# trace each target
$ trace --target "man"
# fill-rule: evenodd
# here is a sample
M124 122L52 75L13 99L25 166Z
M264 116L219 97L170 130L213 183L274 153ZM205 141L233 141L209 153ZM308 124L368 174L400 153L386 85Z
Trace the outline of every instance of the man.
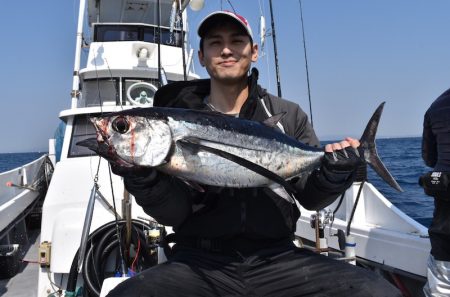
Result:
M297 206L283 199L267 188L222 188L206 186L203 193L190 188L178 179L153 171L150 175L142 177L124 176L126 187L148 214L163 224L173 226L175 232L171 239L176 243L167 262L151 268L119 285L109 296L243 296L398 296L396 289L384 280L366 270L301 249L296 248L292 241L299 213ZM254 68L248 76L251 65L258 57L258 46L254 44L250 26L244 18L231 12L219 11L211 14L202 21L198 29L200 40L199 60L210 75L210 79L174 83L161 88L155 96L155 105L216 111L233 116L262 122L276 113L286 112L278 126L281 131L311 146L319 146L319 142L305 114L298 105L269 94L257 84L258 72ZM332 203L354 180L355 170L362 161L355 152L360 143L350 137L341 142L327 145L325 149L327 153L321 168L307 177L297 179L292 182L297 191L295 198L306 208L319 209ZM333 150L339 158L335 160L332 155Z
M450 296L450 89L446 91L435 100L425 114L423 126L422 155L426 165L433 168L433 172L430 172L421 177L419 182L424 188L425 193L434 197L435 208L431 225L428 230L431 244L431 254L428 263L428 281L424 288L425 296Z

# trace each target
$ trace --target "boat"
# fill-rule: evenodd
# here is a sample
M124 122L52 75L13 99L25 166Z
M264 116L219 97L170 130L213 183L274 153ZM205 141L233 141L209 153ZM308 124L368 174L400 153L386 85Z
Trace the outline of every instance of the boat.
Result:
M368 182L361 181L355 183L337 200L329 206L317 212L309 211L301 207L301 216L297 223L296 237L308 248L323 254L371 269L381 274L399 288L404 296L423 296L422 288L425 284L427 275L427 262L431 247L427 228L405 214L380 193L374 185Z
M189 28L186 8L191 1L187 0L178 1L168 0L151 1L137 0L80 0L72 90L71 107L58 114L66 126L62 145L42 207L41 231L38 246L38 278L36 296L104 296L120 282L144 269L165 261L164 249L162 243L164 234L171 232L170 227L161 225L142 210L124 188L122 178L111 173L108 163L87 149L75 144L96 135L88 117L98 114L152 105L153 95L160 86L173 81L198 79L193 66L193 51L186 38ZM297 223L296 240L297 244L343 261L377 271L398 286L406 296L421 296L421 289L426 279L426 261L430 248L426 229L390 203L373 185L366 181L358 181L340 199L322 211L314 212L301 208L301 217ZM81 52L87 48L88 57L83 61Z
M0 173L0 211L0 279L7 279L17 274L21 266L20 260L27 248L29 243L30 229L38 229L42 204L49 184L51 180L53 169L53 163L46 153L39 158L29 163L14 169Z
M104 283L122 278L108 278L118 271L121 276L131 275L160 261L157 244L163 228L134 203L134 198L124 190L122 178L111 173L107 162L76 143L95 135L95 129L89 120L89 116L139 107L152 106L153 95L160 86L173 81L199 79L193 70L193 52L186 37L188 28L186 9L189 0L180 1L166 0L154 1L104 0L80 0L71 107L60 112L59 117L66 125L60 158L56 164L52 180L46 195L43 209L39 249L39 270L37 296L55 296L61 293L67 296L76 296L80 291L87 296L104 296L110 288ZM115 269L114 260L117 253L124 255L128 263L119 263L120 270ZM92 243L101 245L107 252L101 256L99 250L93 250ZM124 247L117 244L116 237L124 236ZM139 243L145 246L149 253L136 250ZM88 55L82 66L82 52L88 48ZM100 257L99 262L89 261L94 253Z

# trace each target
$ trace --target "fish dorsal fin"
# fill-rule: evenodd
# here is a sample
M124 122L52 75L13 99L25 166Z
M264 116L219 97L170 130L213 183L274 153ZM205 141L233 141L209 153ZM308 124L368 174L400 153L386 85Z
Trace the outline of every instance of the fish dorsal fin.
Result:
M281 112L277 114L270 117L262 122L265 125L272 128L275 128L282 118L285 116L286 112Z
M192 137L187 138L178 140L177 143L183 147L193 152L201 150L214 154L236 163L265 177L274 182L279 184L291 193L296 193L296 191L292 185L280 176L273 172L261 166L256 164L236 155L211 147L199 143L198 139Z

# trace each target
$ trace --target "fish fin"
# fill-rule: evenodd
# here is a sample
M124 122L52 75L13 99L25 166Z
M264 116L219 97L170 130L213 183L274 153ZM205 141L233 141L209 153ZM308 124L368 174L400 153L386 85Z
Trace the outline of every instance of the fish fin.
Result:
M287 201L293 204L295 204L295 200L294 199L292 196L285 188L278 184L273 184L269 186L269 189L273 191L276 194Z
M192 188L198 191L199 192L204 193L205 191L205 189L199 184L195 182L191 181L190 181L182 178L178 178L182 181L187 185Z
M195 151L202 150L214 154L238 164L263 176L279 184L292 193L296 193L295 188L288 182L280 176L269 170L245 159L236 155L214 148L198 143L197 139L193 138L185 138L177 141L182 147L190 149L191 151Z
M388 170L383 163L378 155L375 142L375 138L378 126L385 102L382 102L378 107L372 116L368 123L360 140L361 147L364 149L364 159L383 180L388 184L399 192L403 192L403 190L397 182L392 176Z
M214 145L218 145L222 146L224 145L240 149L248 149L247 147L241 146L235 143L228 143L219 141L215 141L210 139L199 138L197 137L190 136L182 138L182 139L189 142L197 144L202 143L205 145L205 143L209 143L214 146ZM266 148L262 148L260 149L255 149L253 150L262 151L268 151L268 149ZM195 150L192 152L196 152Z
M262 122L265 125L272 128L275 128L282 118L285 116L286 112L283 112L279 113L270 117Z

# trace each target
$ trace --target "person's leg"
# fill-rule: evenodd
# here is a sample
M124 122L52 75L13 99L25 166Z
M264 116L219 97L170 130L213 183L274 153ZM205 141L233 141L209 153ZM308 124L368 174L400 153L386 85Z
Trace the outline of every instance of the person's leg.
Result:
M354 266L344 262L325 257L303 249L298 249L294 251L282 253L276 256L249 259L243 265L243 275L246 282L251 287L253 295L248 296L314 296L318 297L330 296L362 296L366 297L375 296L401 296L400 292L395 287L382 277L366 269Z
M430 297L450 296L450 262L436 260L431 254L428 261L427 274L427 282L423 289L425 296Z
M235 278L236 264L236 258L228 257L197 250L186 249L177 252L170 261L161 264L144 271L120 284L107 295L109 297L128 296L151 297L157 297L162 296L166 297L193 296L197 297L204 296L243 296L243 284Z
M427 278L427 282L424 287L424 292L426 296L450 296L450 202L438 199L435 199L435 207L432 222L429 228L429 232L431 247L431 254L428 261Z

